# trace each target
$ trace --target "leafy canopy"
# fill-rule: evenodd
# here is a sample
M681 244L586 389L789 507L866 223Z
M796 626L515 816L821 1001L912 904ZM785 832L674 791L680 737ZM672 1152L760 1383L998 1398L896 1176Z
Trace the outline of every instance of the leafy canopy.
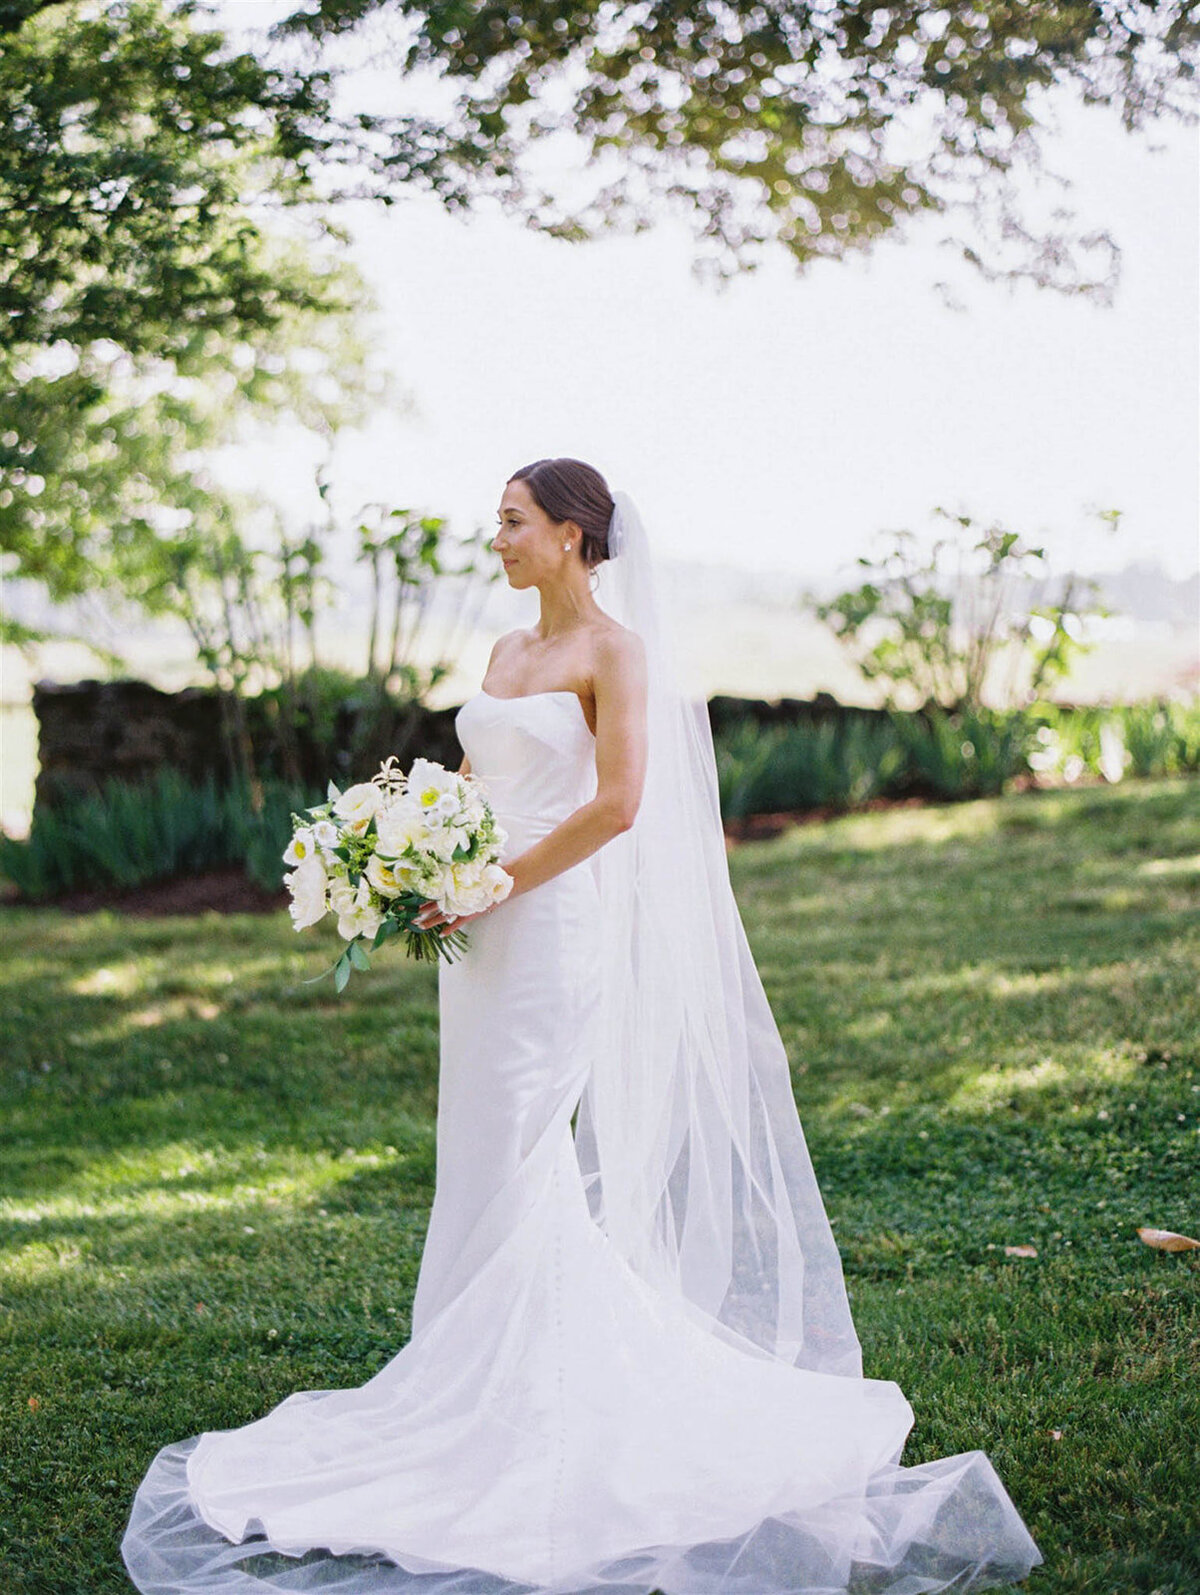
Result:
M102 6L75 1L0 6L0 448L0 549L7 571L40 581L56 600L111 585L151 607L165 601L167 572L217 537L238 512L198 466L202 455L259 415L291 413L307 424L326 428L351 405L358 350L348 321L363 296L358 279L318 244L326 226L304 161L314 150L308 134L328 112L325 74L285 71L229 49L222 33L200 24L195 6L133 0Z
M423 114L361 119L375 173L383 183L425 182L453 205L490 192L534 226L567 237L590 237L606 225L650 226L668 201L690 215L716 270L727 273L756 264L769 241L781 241L799 264L865 249L921 211L957 212L971 218L974 240L958 241L966 258L986 275L1106 295L1115 281L1117 246L1104 232L1036 231L1022 216L1013 181L1018 168L1038 166L1043 91L1070 84L1086 103L1112 104L1129 132L1166 115L1194 121L1200 11L1183 1L1046 0L937 6L785 0L545 0L514 6L506 0L318 0L301 6L274 31L332 47L341 35L373 28L398 80L426 69L449 108L440 118ZM577 136L580 157L571 192L544 187L528 155L565 130Z

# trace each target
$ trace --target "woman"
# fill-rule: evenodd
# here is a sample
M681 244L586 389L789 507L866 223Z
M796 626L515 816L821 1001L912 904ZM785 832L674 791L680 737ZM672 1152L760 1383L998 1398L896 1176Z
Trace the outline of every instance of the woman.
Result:
M135 1584L145 1593L337 1590L340 1595L517 1595L616 1589L684 1595L808 1595L851 1589L904 1595L1017 1581L1041 1558L986 1458L978 1451L905 1470L897 1463L913 1414L896 1384L864 1379L838 1258L794 1108L786 1058L729 888L707 716L678 691L656 606L646 536L632 503L583 462L558 458L523 467L505 486L496 541L512 587L538 589L539 622L496 643L481 687L456 717L467 768L484 778L507 838L510 897L481 914L453 920L426 903L424 923L470 929L463 959L439 969L441 1037L436 1188L407 1345L361 1388L296 1393L255 1423L163 1447L139 1489L122 1549Z

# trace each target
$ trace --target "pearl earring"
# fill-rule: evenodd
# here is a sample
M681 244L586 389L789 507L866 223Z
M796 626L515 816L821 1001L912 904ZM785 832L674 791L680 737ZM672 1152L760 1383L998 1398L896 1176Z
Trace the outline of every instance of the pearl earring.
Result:
M563 550L569 552L571 548L571 544L569 542L563 545Z

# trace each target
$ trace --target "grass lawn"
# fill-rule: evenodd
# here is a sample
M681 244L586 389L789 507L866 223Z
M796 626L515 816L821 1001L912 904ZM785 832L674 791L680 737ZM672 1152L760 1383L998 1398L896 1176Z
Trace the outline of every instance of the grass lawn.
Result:
M793 1062L800 1110L844 1258L869 1375L898 1379L917 1412L906 1461L980 1447L989 1453L1047 1558L1027 1587L1039 1595L1200 1592L1200 1252L1165 1255L1140 1243L1135 1226L1200 1231L1200 782L1056 793L847 819L738 849L731 865L748 932ZM327 945L295 936L285 918L139 920L3 911L0 1158L0 1590L5 1595L89 1595L128 1590L117 1550L134 1490L153 1454L166 1441L251 1420L295 1389L360 1384L404 1343L435 1167L436 972L385 955L341 997L303 980L323 967ZM1037 1258L1007 1257L1010 1245L1036 1246Z

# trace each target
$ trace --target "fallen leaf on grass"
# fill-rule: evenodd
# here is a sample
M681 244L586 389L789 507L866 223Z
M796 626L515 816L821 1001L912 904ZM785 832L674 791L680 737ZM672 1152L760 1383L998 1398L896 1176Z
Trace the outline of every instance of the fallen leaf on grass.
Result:
M1037 1249L1030 1245L1017 1245L1013 1246L1004 1246L1005 1255L1013 1257L1036 1258L1038 1254Z
M1060 1441L1062 1437L1062 1431L1059 1429L1054 1429L1050 1431L1050 1438L1055 1441Z
M1140 1239L1150 1247L1169 1252L1178 1252L1200 1248L1200 1241L1178 1233L1149 1227L1138 1227L1137 1232Z

